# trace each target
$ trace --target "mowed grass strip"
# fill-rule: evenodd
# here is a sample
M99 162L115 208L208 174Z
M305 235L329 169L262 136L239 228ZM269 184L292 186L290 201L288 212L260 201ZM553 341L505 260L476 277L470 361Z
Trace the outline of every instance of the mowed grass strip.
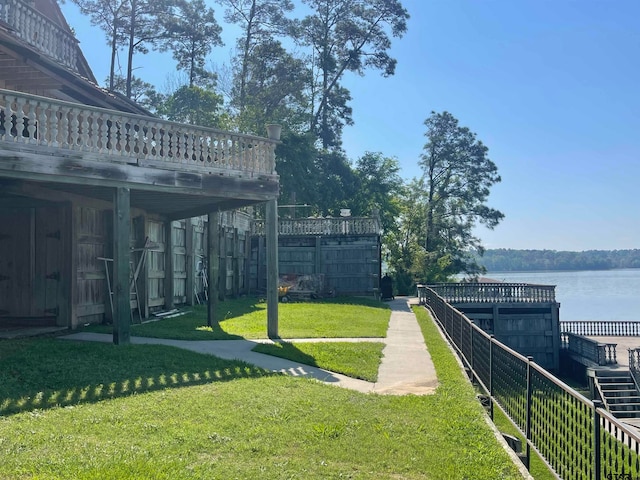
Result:
M0 419L0 453L3 459L0 478L81 479L303 478L308 479L344 478L359 479L520 479L519 473L482 418L482 410L450 351L425 313L417 312L441 384L434 395L425 396L394 396L368 395L303 379L271 374L239 362L228 362L189 351L158 345L117 346L106 344L39 339L20 341L7 350L0 341L0 395L6 407Z
M382 302L367 298L354 297L279 304L279 335L285 338L385 337L390 315L390 307ZM204 305L187 308L191 312L183 316L131 326L131 335L147 337L189 340L213 340L247 338L266 338L266 326L267 318L266 303L257 297L243 297L218 303L216 313L219 323L211 327L207 327L207 313ZM113 327L102 325L92 325L84 328L88 331L111 333Z
M309 365L371 382L377 382L378 370L382 357L382 351L385 345L381 342L280 342L272 344L257 344L253 351L285 358L292 361Z

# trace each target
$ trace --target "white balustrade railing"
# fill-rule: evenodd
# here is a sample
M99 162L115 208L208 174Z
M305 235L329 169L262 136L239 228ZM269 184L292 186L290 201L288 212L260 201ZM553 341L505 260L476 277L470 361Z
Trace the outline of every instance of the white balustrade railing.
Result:
M77 72L77 41L74 36L22 0L0 0L0 19L14 29L16 36L37 49L42 53L68 68Z
M166 121L160 119L83 105L0 89L0 142L23 144L25 148L44 149L48 147L60 152L85 151L84 157L99 161L134 164L174 170L256 177L275 174L275 147L278 142L264 138Z
M347 218L315 218L293 219L279 219L279 235L349 235L380 234L380 223L377 217L349 217ZM253 235L265 235L265 222L261 220L255 220L253 226Z

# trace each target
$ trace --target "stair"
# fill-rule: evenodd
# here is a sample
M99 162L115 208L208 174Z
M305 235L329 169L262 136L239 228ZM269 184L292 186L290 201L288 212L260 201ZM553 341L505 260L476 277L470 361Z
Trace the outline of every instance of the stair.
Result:
M628 371L597 371L595 377L596 388L600 392L604 405L611 414L618 418L640 418L640 393L636 387L631 375Z

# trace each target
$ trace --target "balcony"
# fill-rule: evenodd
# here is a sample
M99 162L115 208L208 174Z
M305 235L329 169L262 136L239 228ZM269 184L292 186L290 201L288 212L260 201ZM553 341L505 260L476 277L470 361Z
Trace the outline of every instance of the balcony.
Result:
M17 38L58 63L78 73L78 56L77 40L66 30L59 25L52 21L30 5L22 0L0 0L0 26L8 27Z
M163 214L175 219L205 213L207 209L226 210L276 198L278 190L278 179L275 169L275 140L166 121L152 117L111 110L0 89L0 177L46 182L50 188L60 188L60 184L73 193L110 200L112 193L109 187L127 186L132 189L132 205ZM166 193L173 195L171 203L167 201Z
M282 236L292 235L311 236L334 235L380 235L381 231L380 220L376 217L346 217L342 218L312 218L286 219L280 218L278 222L278 234ZM265 222L257 219L253 224L253 235L265 236Z

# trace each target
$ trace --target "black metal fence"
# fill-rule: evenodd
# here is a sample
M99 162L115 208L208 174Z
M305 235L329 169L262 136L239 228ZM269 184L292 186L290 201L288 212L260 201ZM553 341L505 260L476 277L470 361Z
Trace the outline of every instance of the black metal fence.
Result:
M624 424L606 411L598 401L591 401L533 362L531 358L522 356L476 326L463 314L451 306L431 288L426 287L423 293L424 302L459 353L463 361L471 370L479 386L491 398L491 410L496 404L520 431L526 439L526 463L528 467L531 449L535 450L559 478L570 479L640 478L640 434L634 428Z

